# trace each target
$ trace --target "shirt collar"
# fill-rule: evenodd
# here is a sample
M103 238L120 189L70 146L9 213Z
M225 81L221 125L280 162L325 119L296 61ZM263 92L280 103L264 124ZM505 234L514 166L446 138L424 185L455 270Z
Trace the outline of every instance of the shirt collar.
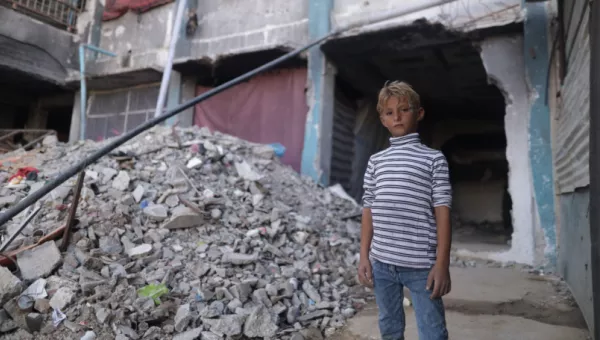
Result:
M412 133L407 135L399 137L391 137L390 140L390 145L393 146L400 146L414 144L420 143L420 138L418 133Z

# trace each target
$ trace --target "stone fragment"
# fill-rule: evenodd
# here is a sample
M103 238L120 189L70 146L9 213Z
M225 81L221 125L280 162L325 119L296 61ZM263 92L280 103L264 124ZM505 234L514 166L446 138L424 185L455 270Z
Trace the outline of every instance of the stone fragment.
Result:
M64 310L67 306L71 304L75 295L75 294L71 289L66 287L63 287L58 289L49 302L50 306L55 309Z
M278 328L278 318L276 315L272 315L266 307L262 306L258 306L251 313L246 320L244 327L244 335L250 338L259 337L273 337L276 335Z
M51 309L50 302L49 300L44 298L45 299L36 299L34 305L34 309L43 314L44 314L48 313Z
M318 311L311 312L307 314L301 316L297 318L298 321L303 322L309 321L327 316L331 316L332 315L331 311L327 310L316 310Z
M44 319L44 316L38 313L28 313L26 317L26 322L29 332L39 332L42 328L43 323Z
M123 250L123 246L122 246L120 241L117 239L111 236L104 236L99 239L99 245L101 250L108 254L115 255L120 254Z
M99 324L104 324L109 321L112 315L112 313L109 309L105 308L97 308L95 314L97 320Z
M174 323L175 321L175 331L179 332L183 332L187 327L192 319L192 315L190 309L190 304L186 304L179 307L175 316Z
M140 185L137 185L136 188L132 194L133 197L137 203L140 203L144 195L145 191L144 187Z
M117 190L124 191L128 189L130 181L130 177L126 171L119 171L118 175L115 177L112 184L112 188L116 189Z
M208 325L211 332L218 334L222 334L231 337L239 335L242 333L242 326L246 318L245 316L239 315L223 315L217 319L213 319L203 318L202 321L204 324Z
M92 340L96 339L96 336L95 332L91 331L87 331L80 339L81 340Z
M310 299L317 303L321 302L321 297L317 289L312 286L308 280L305 280L302 285L303 290Z
M127 253L129 257L136 257L143 256L149 254L152 250L152 245L148 244L142 244L142 245L129 249Z
M60 265L62 258L59 250L54 241L48 241L32 249L23 252L17 255L17 262L22 278L27 281L49 276Z
M5 304L9 300L14 297L20 294L23 289L23 285L21 281L15 276L7 268L0 266L0 306Z
M221 259L222 264L223 263L228 263L236 265L245 265L249 264L254 263L259 260L258 259L258 253L250 254L245 254L229 252L230 253L224 253Z
M162 227L166 229L183 229L195 227L200 227L204 222L203 217L197 214L181 214L170 218L172 219L165 223Z
M165 206L161 204L154 204L156 205L151 205L143 209L144 214L150 219L154 221L159 222L163 221L168 218L168 212Z
M222 340L222 337L214 333L210 332L202 332L200 340Z

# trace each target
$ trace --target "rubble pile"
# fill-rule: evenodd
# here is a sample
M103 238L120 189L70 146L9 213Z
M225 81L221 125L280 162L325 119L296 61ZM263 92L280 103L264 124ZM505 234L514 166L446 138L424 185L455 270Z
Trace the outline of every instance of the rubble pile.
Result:
M254 144L199 128L171 129L160 127L147 132L87 168L77 212L78 222L65 251L60 251L61 239L47 241L18 254L12 269L0 268L0 337L18 332L57 337L91 339L222 339L226 338L317 339L331 335L365 304L365 290L357 284L355 268L358 259L360 224L347 216L356 216L358 207L337 190L322 188L279 163L272 147ZM82 142L66 145L47 139L42 147L28 153L14 153L4 158L0 179L2 183L0 208L6 208L43 186L44 182L108 142ZM15 251L34 244L66 223L75 187L75 178L49 193L41 202L42 209L5 252ZM6 225L4 236L12 234L34 207L30 207ZM38 169L36 174L16 181L10 178L18 169L26 166Z

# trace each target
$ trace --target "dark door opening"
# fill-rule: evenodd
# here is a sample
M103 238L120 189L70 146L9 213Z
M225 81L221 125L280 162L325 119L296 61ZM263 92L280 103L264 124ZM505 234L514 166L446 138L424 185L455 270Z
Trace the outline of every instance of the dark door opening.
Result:
M453 214L454 246L473 251L501 251L509 248L512 231L512 203L507 188L509 170L506 155L506 134L504 130L505 100L499 89L489 83L480 54L472 37L460 36L439 25L416 23L415 25L334 40L323 46L323 50L337 68L335 117L348 116L348 107L354 107L354 119L342 119L354 125L351 134L348 127L334 127L333 142L347 140L349 133L354 140L352 154L333 147L331 184L345 180L342 185L359 202L362 195L362 177L369 157L387 146L388 132L381 126L375 106L379 89L388 79L408 82L420 95L427 117L421 122L419 131L423 143L444 153L449 163L454 193ZM351 164L351 174L340 178L337 163ZM341 105L350 101L353 105Z

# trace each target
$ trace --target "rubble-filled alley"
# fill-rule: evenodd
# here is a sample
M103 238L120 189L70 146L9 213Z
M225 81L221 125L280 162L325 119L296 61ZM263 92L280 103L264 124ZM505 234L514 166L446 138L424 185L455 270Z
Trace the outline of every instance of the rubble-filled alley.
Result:
M75 227L65 250L61 251L63 229L76 193L75 178L46 195L38 205L20 213L3 231L12 236L32 212L42 209L25 227L0 257L0 339L223 339L223 338L321 339L325 337L355 338L351 333L357 327L375 337L372 325L364 328L365 312L369 323L376 323L369 290L358 285L355 272L361 227L356 219L360 208L339 187L324 189L280 164L270 146L253 144L205 129L155 128L88 167L78 205ZM64 167L104 144L88 141L59 145L54 137L47 137L39 148L2 156L2 207L10 206L54 178ZM476 262L453 258L456 292L488 292L492 296L513 296L511 285L522 294L523 284L499 267L495 275ZM581 315L562 285L563 293L556 293L548 284L541 290L551 296L555 292L563 309L558 311L544 305L550 311L543 315L573 329L573 339L585 339ZM471 310L472 318L491 317L483 310ZM469 278L503 278L503 284ZM460 324L465 330L478 323ZM474 294L477 300L488 293ZM359 311L356 321L349 321Z

